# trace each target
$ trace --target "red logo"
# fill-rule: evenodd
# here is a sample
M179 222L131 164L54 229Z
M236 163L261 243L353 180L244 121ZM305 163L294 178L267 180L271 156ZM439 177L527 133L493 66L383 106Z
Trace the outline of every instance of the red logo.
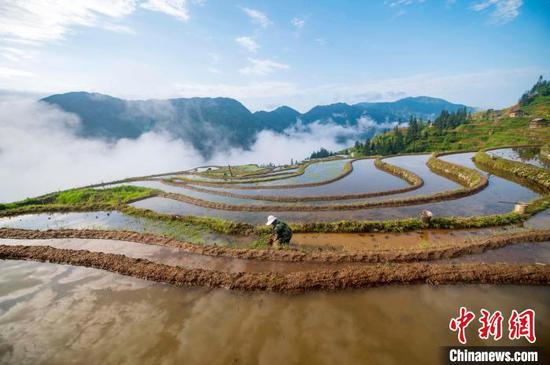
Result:
M454 332L458 331L458 339L462 344L466 344L466 340L465 329L475 317L474 313L469 311L464 307L460 307L460 315L456 318L452 318L449 324L449 328Z
M482 316L479 319L482 325L478 330L479 338L483 339L487 339L491 336L493 336L494 340L499 340L502 336L502 327L503 317L501 311L496 311L491 316L490 312L484 309L480 310Z
M512 340L517 340L523 338L527 339L531 343L536 342L535 327L535 311L531 309L526 309L520 313L516 310L512 310L511 314L508 321L508 337ZM496 311L492 313L485 309L480 310L481 316L478 318L481 325L477 330L479 338L485 340L491 337L496 341L500 340L503 335L503 325L504 318L501 311ZM462 344L467 344L466 333L466 329L476 316L473 312L469 311L466 307L460 307L458 318L451 318L449 325L449 329L454 332L458 332L458 341Z
M535 311L531 309L527 309L520 313L515 310L513 310L510 318L508 322L509 326L509 338L512 340L520 339L522 337L526 338L530 343L534 343L536 341L535 330Z

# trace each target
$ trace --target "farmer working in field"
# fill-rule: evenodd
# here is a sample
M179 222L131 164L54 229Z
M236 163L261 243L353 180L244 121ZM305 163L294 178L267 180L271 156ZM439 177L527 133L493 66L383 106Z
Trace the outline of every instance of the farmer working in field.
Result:
M267 220L266 225L273 227L273 231L268 242L270 246L272 245L276 247L284 246L288 246L292 237L292 231L288 225L282 221L278 220L276 216L270 215Z

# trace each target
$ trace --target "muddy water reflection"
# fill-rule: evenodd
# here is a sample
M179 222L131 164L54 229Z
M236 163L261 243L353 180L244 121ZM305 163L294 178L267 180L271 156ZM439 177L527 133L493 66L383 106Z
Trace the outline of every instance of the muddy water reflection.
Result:
M354 252L359 251L376 251L412 249L422 249L471 244L471 243L485 239L498 231L504 232L510 230L504 229L492 229L448 230L423 230L399 233L392 233L388 232L380 233L295 233L291 241L302 248L306 248L312 250L323 250L346 251Z
M227 246L235 245L246 246L254 239L252 237L229 235L213 232L191 226L184 227L160 221L156 221L149 219L129 216L115 211L99 211L94 212L52 213L28 214L11 217L0 217L0 227L41 230L56 229L92 229L115 230L124 230L161 235L166 235L184 241L202 244L215 244Z
M439 364L440 346L457 344L456 335L448 331L448 321L462 305L478 313L481 308L509 313L512 309L533 308L536 312L537 345L550 347L550 293L546 287L490 286L477 285L432 287L428 286L392 287L329 294L319 293L296 296L236 293L231 291L178 288L126 277L98 270L49 264L15 261L0 261L0 362L9 364L40 363L133 364L140 363L197 364ZM468 334L468 344L512 344L508 339L480 342L471 330ZM522 340L514 344L528 345Z
M511 245L498 249L486 251L486 252L479 254L464 256L443 262L460 263L527 263L550 264L550 242L540 242L538 243L527 243Z

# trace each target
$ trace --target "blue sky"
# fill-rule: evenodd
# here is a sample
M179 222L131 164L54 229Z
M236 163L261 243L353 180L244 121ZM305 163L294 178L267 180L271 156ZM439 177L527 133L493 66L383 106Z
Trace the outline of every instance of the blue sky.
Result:
M95 91L128 98L155 98L205 96L227 96L237 98L252 110L269 109L285 104L304 112L314 105L341 101L348 102L394 100L405 96L428 95L481 107L503 107L514 103L521 93L535 81L539 74L550 76L550 0L454 0L305 1L155 0L75 0L71 1L13 0L0 2L0 89L35 92L45 94L78 90Z

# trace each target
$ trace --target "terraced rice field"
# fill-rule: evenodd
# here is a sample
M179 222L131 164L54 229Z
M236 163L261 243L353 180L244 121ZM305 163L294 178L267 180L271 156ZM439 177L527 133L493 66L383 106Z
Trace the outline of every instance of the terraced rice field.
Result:
M511 160L530 164L538 167L545 168L550 168L550 163L546 160L540 158L540 148L536 147L520 147L516 148L508 148L492 150L488 151L488 154L500 157Z
M321 161L300 169L286 170L282 176L276 168L254 176L255 181L210 177L206 169L103 185L97 190L127 185L156 189L153 196L105 210L56 212L45 209L41 213L0 216L0 283L7 283L0 292L0 360L15 362L121 362L171 362L206 363L211 356L210 341L231 342L238 346L224 346L214 357L225 362L253 363L264 357L310 361L317 356L341 362L356 362L377 357L382 362L438 361L439 346L449 343L448 318L460 304L479 309L499 302L499 310L525 305L537 310L537 331L548 332L550 265L550 215L543 191L510 179L497 176L475 165L470 152L438 156L438 160L450 163L445 171L429 167L431 154L388 157L381 160L392 166L390 174L372 159ZM296 230L289 248L279 250L266 247L265 217L273 212ZM332 339L359 334L345 354L333 347ZM414 330L429 318L430 328L412 340L395 334ZM107 350L120 339L121 331L127 331L125 346L134 350L121 354ZM37 316L57 320L57 332L46 336ZM136 327L147 317L147 337L139 335L144 331L128 329L128 319L116 313L128 313ZM328 339L323 347L300 334L313 330ZM532 210L523 215L511 213L515 202L531 202ZM435 214L430 224L422 223L417 217L424 208ZM368 287L372 289L331 293L299 293ZM506 148L489 154L516 160ZM47 351L59 342L70 343L61 351ZM151 336L160 338L154 349L149 347ZM86 338L88 352L82 350L79 338ZM110 323L100 330L88 323ZM382 335L391 348L375 341ZM278 320L270 326L265 322L271 315ZM290 341L296 346L272 346ZM226 288L254 293L237 294ZM548 346L548 337L537 345Z
M375 203L386 203L401 199L414 198L459 189L460 185L431 171L426 165L429 155L389 157L383 161L415 173L423 179L424 183L420 188L402 193L357 199L297 202L293 203L255 199L245 199L211 193L198 192L181 186L171 186L157 182L136 182L132 184L152 187L168 192L185 195L207 201L235 206L240 209L215 209L208 207L199 207L188 202L156 197L134 203L133 206L168 214L210 216L214 216L233 221L259 224L264 220L266 213L253 211L247 212L241 211L242 207L273 206L301 206L305 211L276 211L285 221L296 222L327 222L345 220L383 220L416 217L423 209L428 209L438 216L472 216L508 213L513 207L510 203L510 196L515 201L530 201L540 195L516 183L493 175L489 176L489 185L478 193L470 196L423 204L409 204L394 207L376 206L372 208L332 210L329 208L340 205L357 205ZM309 194L327 193L336 197L346 194L350 191L354 194L364 192L378 192L406 187L405 182L398 183L398 178L375 168L371 163L362 163L369 160L355 161L353 171L347 176L337 181L324 185L308 188ZM280 196L291 190L291 196L302 195L301 189L239 190L235 188L216 187L207 189L225 192L254 195L271 194ZM486 174L475 166L471 160L474 153L460 153L440 157L440 159L471 168ZM379 175L389 175L390 185L386 181L379 185L363 179L376 170L375 181L384 181ZM323 207L324 211L308 211L309 206Z

